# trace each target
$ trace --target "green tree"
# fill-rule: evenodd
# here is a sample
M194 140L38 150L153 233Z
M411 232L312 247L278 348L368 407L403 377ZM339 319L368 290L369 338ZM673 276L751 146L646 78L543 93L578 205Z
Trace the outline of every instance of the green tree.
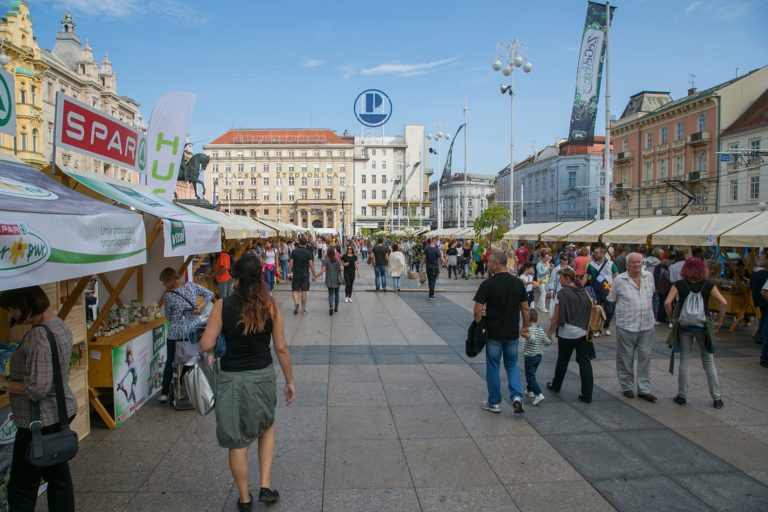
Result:
M483 248L486 237L492 249L494 243L500 241L507 230L507 224L510 217L510 213L507 207L499 205L492 205L484 210L474 222L474 227L476 238ZM484 236L483 232L487 230L488 234Z

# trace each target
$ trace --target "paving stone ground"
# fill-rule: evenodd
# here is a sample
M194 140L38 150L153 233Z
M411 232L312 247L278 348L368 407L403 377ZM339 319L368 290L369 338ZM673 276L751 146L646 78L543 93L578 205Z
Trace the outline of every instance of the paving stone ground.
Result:
M667 327L657 326L652 383L658 404L622 397L615 375L615 351L613 338L596 339L595 388L592 405L578 402L578 369L573 362L560 394L547 393L541 406L526 405L525 415L513 415L508 401L497 416L481 410L478 404L486 398L484 355L470 360L462 352L478 280L448 280L443 272L437 286L445 291L429 302L425 290L372 294L373 269L363 264L363 276L357 280L354 304L341 303L339 313L329 317L325 289L319 281L312 286L308 314L293 316L288 284L274 292L286 317L286 331L293 357L298 396L291 408L279 405L276 419L278 442L272 482L282 493L280 504L253 510L296 511L560 511L709 510L768 511L768 371L758 365L759 350L746 326L720 336L716 359L725 408L713 409L699 360L692 360L689 405L681 408L670 400L676 393L676 377L668 373ZM109 431L94 417L91 436L84 440L72 467L78 511L235 511L237 498L227 463L227 453L216 444L214 414L203 418L193 411L175 411L154 400L117 431ZM557 347L547 348L537 377L542 385L553 376ZM252 483L257 488L258 469L255 448L251 452ZM404 280L403 287L419 288L416 282ZM44 497L37 510L46 510Z

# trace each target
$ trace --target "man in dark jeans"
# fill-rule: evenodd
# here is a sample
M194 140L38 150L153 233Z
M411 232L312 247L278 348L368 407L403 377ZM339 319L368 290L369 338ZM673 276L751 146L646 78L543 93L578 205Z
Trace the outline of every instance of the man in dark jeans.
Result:
M752 292L753 302L760 310L760 319L756 339L756 343L763 345L760 361L761 366L768 368L768 288L768 258L762 256L750 277L750 288Z
M428 299L434 299L435 287L439 272L439 265L447 266L444 258L440 250L436 246L435 239L432 239L424 253L424 258L428 283L429 289Z
M383 237L378 237L376 246L373 249L374 260L375 282L376 291L380 291L380 285L386 293L386 274L388 262L388 258L390 250L385 246Z

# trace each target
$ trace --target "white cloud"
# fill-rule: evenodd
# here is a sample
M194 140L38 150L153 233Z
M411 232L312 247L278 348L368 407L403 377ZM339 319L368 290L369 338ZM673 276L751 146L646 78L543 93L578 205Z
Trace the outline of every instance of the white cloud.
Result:
M303 68L310 69L325 66L328 62L324 59L307 59L301 64Z
M360 71L361 74L366 76L390 74L395 74L401 76L417 76L432 72L446 65L450 65L456 61L457 57L422 63L410 64L396 62L390 62L367 68L362 68Z
M52 5L56 9L70 9L77 14L93 17L104 17L116 19L126 19L139 17L147 15L157 16L173 24L181 26L199 26L207 23L209 18L191 8L180 0L54 0Z
M78 11L95 16L104 16L114 18L125 18L141 14L144 10L139 0L100 0L96 2L89 0L54 0L54 7L61 9L70 9L74 11Z
M759 8L768 5L768 0L692 0L682 11L682 16L698 15L702 15L721 22L730 22L741 18L749 14Z

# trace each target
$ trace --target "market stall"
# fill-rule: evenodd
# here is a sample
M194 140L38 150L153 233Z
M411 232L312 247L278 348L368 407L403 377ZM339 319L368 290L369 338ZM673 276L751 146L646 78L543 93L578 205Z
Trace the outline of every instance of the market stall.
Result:
M144 225L140 215L97 201L64 186L28 165L0 159L0 291L36 285L40 285L48 295L51 305L67 324L73 336L73 344L69 384L78 401L78 411L71 428L83 439L90 431L88 400L88 353L84 289L94 274L145 264L147 256ZM9 318L0 310L0 341L19 342L30 326L9 327ZM4 393L0 398L1 418L9 418L8 397ZM7 434L12 425L6 421L3 429Z
M538 241L541 234L546 232L562 224L562 222L552 222L550 223L539 223L525 224L517 227L505 233L503 239L508 240L533 240Z
M574 221L564 222L557 226L545 232L541 233L540 240L549 242L566 241L570 240L569 235L574 232L594 222L593 220L588 220L584 221Z
M654 234L668 227L684 218L683 216L657 216L653 217L634 218L618 227L603 234L602 239L603 243L608 244L646 244L650 245L650 237Z
M68 176L105 200L121 204L142 213L147 227L147 265L133 267L121 272L99 273L99 279L109 294L99 297L99 312L87 333L89 344L89 396L91 404L108 427L116 428L128 419L160 389L160 377L164 363L167 325L159 310L159 303L165 291L157 276L164 267L173 266L181 273L185 271L194 255L221 251L221 226L154 194L146 187L94 174L65 169ZM155 243L162 233L162 243ZM146 296L153 303L144 304Z
M576 231L568 234L568 242L579 242L592 243L604 241L602 235L627 223L631 219L607 219L597 220Z

